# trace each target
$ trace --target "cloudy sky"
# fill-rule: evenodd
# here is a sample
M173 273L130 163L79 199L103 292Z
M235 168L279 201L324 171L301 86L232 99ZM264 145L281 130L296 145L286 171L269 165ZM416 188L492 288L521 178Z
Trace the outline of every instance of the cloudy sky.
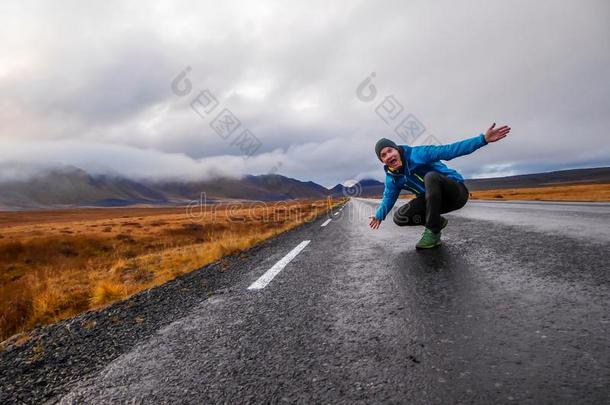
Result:
M610 165L610 1L561 1L207 1L37 1L0 2L0 179L22 175L32 168L71 164L94 173L116 173L135 178L149 177L194 178L222 175L277 173L330 186L351 179L383 177L372 147L379 137L389 137L401 143L450 143L482 133L493 123L511 125L512 131L506 139L447 163L469 178ZM409 137L394 128L415 119L419 126L409 126Z

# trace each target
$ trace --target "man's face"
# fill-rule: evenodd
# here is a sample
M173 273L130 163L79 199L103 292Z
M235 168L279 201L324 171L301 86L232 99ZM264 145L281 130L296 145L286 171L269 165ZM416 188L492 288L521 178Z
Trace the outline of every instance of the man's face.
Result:
M402 162L398 150L392 147L387 146L383 148L380 153L380 157L383 163L392 169L398 169L402 166Z

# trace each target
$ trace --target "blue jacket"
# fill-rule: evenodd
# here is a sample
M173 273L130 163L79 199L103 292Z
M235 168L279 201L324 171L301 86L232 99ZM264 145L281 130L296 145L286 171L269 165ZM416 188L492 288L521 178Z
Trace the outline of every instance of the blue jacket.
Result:
M402 173L394 173L384 166L386 174L385 187L382 201L375 214L376 219L383 221L394 205L402 189L409 190L419 196L425 193L424 175L430 171L435 171L460 182L464 181L463 177L455 170L449 168L439 160L450 160L457 157L469 154L487 144L483 132L480 135L450 144L442 145L425 145L417 146L399 145L403 163Z

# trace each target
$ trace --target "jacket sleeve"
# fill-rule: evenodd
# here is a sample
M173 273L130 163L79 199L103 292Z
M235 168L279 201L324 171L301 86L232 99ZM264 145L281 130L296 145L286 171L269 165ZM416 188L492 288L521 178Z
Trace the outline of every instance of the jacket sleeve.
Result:
M423 145L413 147L412 155L412 159L419 161L422 163L429 163L441 160L450 160L457 157L469 154L487 144L483 132L480 135L450 144L442 145Z
M396 187L393 187L391 182L386 181L382 201L375 214L375 218L380 221L383 221L386 217L388 213L393 207L397 200L401 190Z

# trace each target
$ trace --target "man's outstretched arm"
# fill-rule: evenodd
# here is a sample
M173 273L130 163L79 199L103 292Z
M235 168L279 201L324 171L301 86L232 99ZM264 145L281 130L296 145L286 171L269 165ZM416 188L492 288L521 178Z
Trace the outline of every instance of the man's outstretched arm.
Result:
M443 160L450 160L457 157L469 154L490 142L495 142L506 137L510 131L510 127L506 126L495 128L495 123L490 127L485 134L481 133L480 135L450 144L442 145L423 145L414 147L412 157L425 163Z

